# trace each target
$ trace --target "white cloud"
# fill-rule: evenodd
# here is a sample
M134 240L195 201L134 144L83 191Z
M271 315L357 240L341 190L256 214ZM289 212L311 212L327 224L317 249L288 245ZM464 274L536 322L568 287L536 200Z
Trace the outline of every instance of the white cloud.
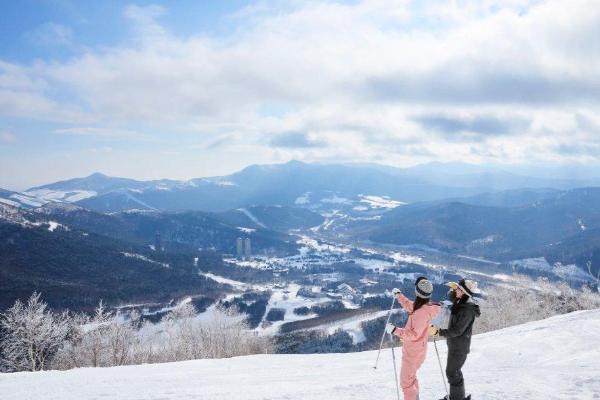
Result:
M262 2L242 10L232 17L239 28L226 37L195 36L177 37L160 25L160 17L169 11L157 6L128 6L124 12L135 32L134 40L113 48L91 51L64 62L43 62L25 66L0 62L0 114L75 123L88 120L98 127L60 133L105 135L109 130L101 125L106 121L125 127L143 125L200 136L199 141L208 144L229 138L210 150L230 154L247 151L256 155L257 160L272 161L294 157L310 160L376 160L398 164L433 159L484 161L554 160L577 157L577 148L566 146L577 136L581 157L596 158L597 131L581 128L576 116L597 116L600 91L600 9L595 1L436 1L424 2L367 0L349 4L315 2L278 4ZM302 145L300 134L309 139L303 146L277 146L277 137L297 131L296 142ZM441 123L462 125L460 138L450 129L440 135ZM74 97L57 99L51 94L63 90ZM280 111L267 111L272 104L286 105Z
M56 129L52 132L62 135L78 136L111 139L142 139L146 138L146 135L136 131L124 129L120 129L97 127L73 127L69 128Z
M130 5L125 8L123 15L132 21L138 39L144 42L162 38L167 34L167 32L156 20L165 13L165 9L161 6L155 5L140 6L136 5Z

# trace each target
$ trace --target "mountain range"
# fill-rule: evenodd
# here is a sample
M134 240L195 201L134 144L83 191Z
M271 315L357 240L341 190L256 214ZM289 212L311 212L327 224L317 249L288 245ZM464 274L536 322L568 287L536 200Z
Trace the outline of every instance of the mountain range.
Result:
M504 190L527 188L538 189L542 188L565 189L580 187L590 184L590 179L584 181L528 177L497 169L457 163L431 163L409 168L397 168L373 164L309 164L297 161L292 161L285 164L267 165L252 165L236 173L226 176L193 179L185 181L167 180L139 181L125 178L111 177L98 173L82 178L77 178L34 187L20 193L5 190L0 193L0 201L9 204L17 203L26 207L35 207L50 201L72 202L99 212L115 212L132 209L173 211L180 210L225 211L251 205L282 205L321 208L333 194L342 199L357 199L360 195L383 196L405 203L438 200L455 197L463 197Z
M34 290L42 290L51 305L57 307L90 308L102 297L115 304L136 301L147 301L197 293L213 298L218 297L219 284L196 274L199 268L224 269L221 255L235 254L237 238L251 238L253 253L284 257L298 253L297 231L320 235L335 242L340 240L363 241L395 245L425 245L437 250L507 263L519 259L543 257L550 263L574 264L595 276L600 274L600 187L582 185L590 181L568 181L522 176L500 170L459 164L431 164L405 169L376 165L332 165L308 164L294 161L285 164L252 166L232 175L183 181L169 180L140 181L98 174L39 186L20 192L0 189L0 284L5 302L0 299L0 310L16 298L25 298Z
M278 256L296 254L298 247L294 238L285 232L291 229L299 229L322 223L323 217L308 210L279 207L261 207L218 213L209 213L196 211L176 212L132 211L109 214L98 213L74 204L51 202L32 210L0 203L0 310L10 307L16 298L26 299L34 291L42 292L51 307L90 310L102 300L111 305L151 302L167 302L171 299L191 295L210 302L216 300L223 292L221 285L209 278L198 274L198 270L217 271L224 269L221 254L235 254L237 237L250 238L253 252Z
M515 190L441 201L416 203L398 207L383 214L378 219L356 220L345 223L341 230L348 236L356 239L398 245L425 245L438 250L503 262L525 258L545 257L551 263L575 264L588 271L587 262L591 262L591 272L596 276L600 270L600 186L567 190Z

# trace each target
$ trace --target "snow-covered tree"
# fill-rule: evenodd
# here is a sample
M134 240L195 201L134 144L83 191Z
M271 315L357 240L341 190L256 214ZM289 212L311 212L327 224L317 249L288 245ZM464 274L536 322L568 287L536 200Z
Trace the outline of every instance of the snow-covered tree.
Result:
M127 321L120 321L115 316L108 325L105 334L106 342L106 346L108 353L108 361L111 366L117 366L129 364L135 344L138 339L136 330L140 317L139 313L133 312Z
M57 314L47 311L47 304L40 300L41 294L34 292L25 305L18 299L13 306L0 316L0 326L2 330L2 336L0 340L1 356L0 362L4 370L11 371L20 371L27 370L34 371L43 370L49 361L64 343L72 330L72 323L67 313Z
M80 324L61 349L56 358L54 368L65 369L77 367L101 367L125 365L131 362L133 352L137 339L137 325L139 321L139 314L134 312L129 319L125 319L108 312L101 301L91 318L80 316Z
M600 269L598 269L596 276L594 274L592 270L593 263L590 259L586 264L589 273L593 278L594 276L596 287L596 291L600 292Z
M540 278L534 281L525 276L514 275L511 286L495 286L487 288L485 298L481 305L482 314L474 326L475 332L484 332L503 328L531 321L544 319L556 315L568 313L573 311L600 308L600 295L585 286L579 289L573 288L565 282L553 282L545 278Z
M165 318L163 333L154 339L159 342L157 353L158 358L162 361L177 361L202 358L220 358L259 353L271 352L271 343L269 339L256 334L249 329L242 316L233 309L214 308L205 318L198 319L196 309L190 304L185 304L171 311Z
M70 316L66 313L55 314L47 310L46 304L40 301L40 295L35 293L25 305L18 301L0 319L1 334L0 339L2 369L8 371L55 369L67 369L81 367L104 367L145 363L177 361L205 358L219 358L250 354L272 352L272 345L270 340L249 330L244 317L232 309L214 308L203 318L198 318L198 313L191 303L183 304L171 311L159 324L141 323L141 317L136 311L128 315L121 315L109 312L101 302L91 317L83 314Z

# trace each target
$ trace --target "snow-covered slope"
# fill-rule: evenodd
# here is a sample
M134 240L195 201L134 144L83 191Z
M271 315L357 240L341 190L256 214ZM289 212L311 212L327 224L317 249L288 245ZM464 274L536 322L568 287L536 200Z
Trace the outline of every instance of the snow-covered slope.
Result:
M16 207L21 207L26 209L39 207L48 202L48 201L36 197L25 193L15 192L7 190L0 188L0 204L3 204Z
M263 400L268 399L391 400L396 398L390 349L382 354L378 370L372 369L377 352L342 354L302 355L263 355L215 360L203 360L175 363L99 369L82 369L63 372L19 373L0 376L0 391L3 399L56 399L65 400L94 399L226 399ZM472 351L464 370L468 393L472 393L474 399L498 400L511 399L600 399L600 348L598 344L600 328L600 309L569 314L485 334L474 337ZM430 346L428 357L419 374L421 385L421 399L438 399L444 394L444 390L433 346ZM445 344L441 341L438 345L443 358L446 354Z

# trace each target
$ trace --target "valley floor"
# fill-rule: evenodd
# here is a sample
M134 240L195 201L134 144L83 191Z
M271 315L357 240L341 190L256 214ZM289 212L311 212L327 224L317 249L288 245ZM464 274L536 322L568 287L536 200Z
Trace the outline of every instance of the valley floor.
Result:
M31 373L0 374L0 396L3 400L54 399L58 400L155 399L169 400L190 399L256 400L278 399L377 400L396 400L391 353L389 349L385 349L381 356L379 369L372 369L377 352L307 355L262 355L214 360L201 360L175 363L96 369L85 369ZM600 399L600 309L573 313L475 336L473 340L472 351L464 370L468 392L473 394L473 400L536 399ZM439 399L445 393L433 346L430 346L428 357L419 374L422 400ZM438 345L443 358L446 354L445 344L441 341Z

